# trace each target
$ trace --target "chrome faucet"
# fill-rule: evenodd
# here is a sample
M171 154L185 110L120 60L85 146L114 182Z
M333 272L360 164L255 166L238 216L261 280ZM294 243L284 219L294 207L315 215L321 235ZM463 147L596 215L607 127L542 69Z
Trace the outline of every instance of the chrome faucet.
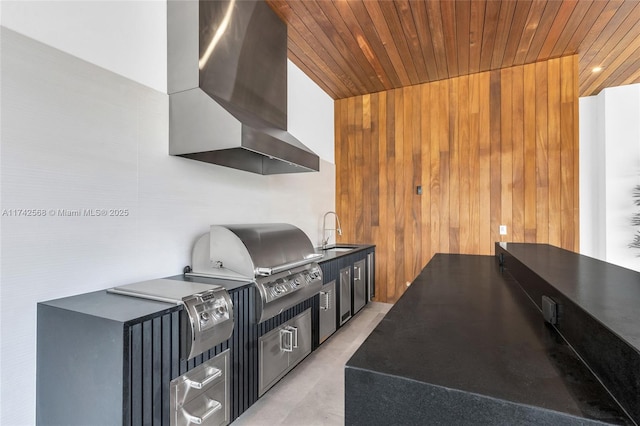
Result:
M322 248L325 249L331 236L331 233L325 238L326 231L337 231L338 235L342 235L341 225L337 213L333 211L328 211L330 212L325 213L323 220ZM332 228L326 229L326 219L329 214L333 214L337 223L337 228Z

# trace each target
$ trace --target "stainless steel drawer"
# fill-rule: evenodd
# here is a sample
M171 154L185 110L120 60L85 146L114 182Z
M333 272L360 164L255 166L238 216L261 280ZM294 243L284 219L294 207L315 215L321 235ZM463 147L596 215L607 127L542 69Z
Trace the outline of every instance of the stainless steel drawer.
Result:
M172 381L170 386L171 390L171 409L172 417L171 426L208 425L214 426L227 425L230 421L230 406L229 349Z
M174 420L173 424L176 426L202 425L221 426L229 423L227 414L228 406L225 402L226 395L225 382L221 381L211 386L207 387L205 391L201 393L174 412Z

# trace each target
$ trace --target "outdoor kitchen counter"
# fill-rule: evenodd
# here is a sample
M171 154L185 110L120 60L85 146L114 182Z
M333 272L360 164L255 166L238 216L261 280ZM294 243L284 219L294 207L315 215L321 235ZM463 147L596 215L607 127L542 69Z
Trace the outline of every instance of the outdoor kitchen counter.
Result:
M400 299L348 362L345 369L345 424L586 424L592 419L597 422L631 424L630 420L554 329L545 323L540 312L513 278L501 272L497 260L491 256L447 255L439 254L433 258Z
M375 245L367 244L336 244L330 245L327 249L323 249L320 247L315 247L316 253L321 253L325 256L319 260L318 259L318 263L322 263L328 261L347 255L349 255L365 250L370 249L375 247ZM336 251L335 248L339 249L343 249L347 248L351 250L343 251Z

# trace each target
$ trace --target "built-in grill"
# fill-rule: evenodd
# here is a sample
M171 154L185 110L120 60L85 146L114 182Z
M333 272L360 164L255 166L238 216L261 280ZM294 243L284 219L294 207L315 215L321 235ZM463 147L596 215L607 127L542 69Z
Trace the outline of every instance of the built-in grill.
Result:
M211 277L256 282L258 296L256 311L257 322L262 322L315 295L320 291L322 284L322 271L316 262L324 255L316 253L310 240L299 228L289 224L272 224L212 225L209 232L198 239L193 249L191 271L186 275L194 276Z

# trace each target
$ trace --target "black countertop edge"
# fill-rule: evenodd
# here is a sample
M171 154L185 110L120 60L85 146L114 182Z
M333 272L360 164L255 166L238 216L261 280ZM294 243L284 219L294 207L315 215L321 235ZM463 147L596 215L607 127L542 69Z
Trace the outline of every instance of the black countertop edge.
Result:
M365 377L375 374L377 380L386 381L389 386L385 386L378 398L392 403L393 409L380 409L380 404L374 404L373 410L358 410L358 396L352 400L347 396L346 423L354 425L416 424L416 417L421 417L420 424L494 425L531 424L576 425L607 425L608 423L542 407L515 402L477 393L420 381L406 377L385 373L381 373L358 367L346 366L345 377L352 377L359 374ZM403 383L412 388L413 392L397 392L398 383ZM476 408L482 404L482 412ZM403 414L408 417L399 419ZM407 414L413 411L419 414ZM358 389L352 389L357 393Z

